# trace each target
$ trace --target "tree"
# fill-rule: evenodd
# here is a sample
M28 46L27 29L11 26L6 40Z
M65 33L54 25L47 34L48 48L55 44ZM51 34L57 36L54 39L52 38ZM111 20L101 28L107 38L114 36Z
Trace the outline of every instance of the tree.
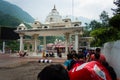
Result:
M102 27L105 28L103 27L108 27L109 25L108 26L109 22L109 16L107 12L105 11L104 11L100 14L99 18L100 17L101 22L95 21L97 20L92 20L89 24L85 23L86 25L86 29L91 30L91 31Z
M115 15L109 20L109 24L116 29L120 30L120 0L115 0L114 3L117 7L116 9L111 9L115 12L113 14Z
M117 40L120 38L119 35L118 31L117 33L116 30L114 28L110 27L108 28L101 28L94 30L89 34L93 37L94 37L94 40L92 42L93 44L91 45L96 46L102 46L105 42Z
M90 34L93 38L94 36L94 41L93 39L92 43L95 43L91 45L98 46L102 46L102 44L106 41L105 37L106 36L102 34L105 34L106 30L107 29L100 28L99 29L93 30Z
M120 14L118 14L114 16L109 20L109 24L116 29L120 30Z
M101 22L99 22L95 20L91 21L90 24L87 24L87 29L88 27L91 28L90 36L94 38L92 42L91 41L92 45L93 46L102 46L105 42L112 41L116 40L120 38L119 36L120 32L115 29L115 28L110 26L109 23L109 19L110 21L108 13L105 11L104 11L100 14L100 18ZM114 24L114 22L112 21L114 25L116 25L118 26L118 24L120 21L117 22L117 25L116 23Z
M107 12L105 11L103 11L100 15L100 19L102 22L102 26L106 27L110 25L108 25L109 23L109 16Z
M82 36L87 37L85 36L89 37L91 35L89 35L91 31L91 30L88 23L85 23L86 26L83 28L84 32Z
M120 33L119 30L120 30L120 0L114 0L114 3L117 7L116 9L112 9L115 12L113 14L115 15L109 20L109 25L112 26L115 32L113 37L114 37L114 40L117 40L120 39L120 36L119 35ZM113 30L112 31L113 31ZM115 37L114 36L115 36Z
M89 26L91 29L92 30L96 29L101 27L101 23L95 20L94 20L90 22Z
M119 14L120 14L120 0L114 0L114 4L118 7L115 9L111 9L114 11L114 15Z

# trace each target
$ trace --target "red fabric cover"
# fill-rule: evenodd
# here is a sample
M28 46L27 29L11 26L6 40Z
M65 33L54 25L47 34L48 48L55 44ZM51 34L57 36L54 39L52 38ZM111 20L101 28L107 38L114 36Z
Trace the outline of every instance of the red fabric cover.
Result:
M82 60L80 61L76 61L75 64L74 63L72 68L82 65L82 64L86 62Z
M97 61L90 61L92 62L85 63L79 66L73 68L73 69L69 71L70 80L112 80L110 75L107 70L102 64ZM104 76L104 78L100 77L103 76ZM103 74L100 76L98 75Z

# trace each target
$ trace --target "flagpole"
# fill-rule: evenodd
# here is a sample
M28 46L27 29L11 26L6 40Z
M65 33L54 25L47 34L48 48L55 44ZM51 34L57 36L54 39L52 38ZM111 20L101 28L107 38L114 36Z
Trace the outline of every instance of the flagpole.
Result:
M74 20L74 0L72 0L72 20Z

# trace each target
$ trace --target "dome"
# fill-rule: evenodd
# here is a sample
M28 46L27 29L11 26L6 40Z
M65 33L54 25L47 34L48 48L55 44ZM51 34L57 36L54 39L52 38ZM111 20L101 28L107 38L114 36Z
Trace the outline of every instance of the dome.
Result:
M42 24L37 20L35 20L33 24L32 23L32 27L35 29L40 28L42 28Z
M22 23L18 26L23 27L27 27Z
M23 24L25 23L21 23L17 28L17 30L26 30L28 28Z
M62 20L62 18L59 14L59 13L56 8L54 4L54 7L46 18L45 23L49 23L53 22L51 23L61 22Z

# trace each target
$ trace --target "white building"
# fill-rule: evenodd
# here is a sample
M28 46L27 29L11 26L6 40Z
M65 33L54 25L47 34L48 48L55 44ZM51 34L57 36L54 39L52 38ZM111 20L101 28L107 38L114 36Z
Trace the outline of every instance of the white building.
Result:
M80 33L83 33L83 27L81 26L81 22L77 20L73 22L72 22L70 18L66 17L67 18L63 19L62 18L57 10L55 6L54 7L51 11L46 18L45 23L42 23L37 20L36 19L34 23L32 23L31 27L33 28L26 29L28 28L24 26L23 23L17 27L17 30L15 32L19 33L20 37L20 51L23 51L24 49L24 44L23 37L26 35L31 36L31 41L27 41L27 40L25 41L29 43L28 44L32 45L32 49L34 52L35 55L37 52L37 46L41 44L39 43L38 42L38 37L40 36L44 36L44 45L44 49L46 49L46 39L45 37L48 36L65 36L65 40L66 38L65 43L66 47L65 49L65 53L68 53L68 46L70 43L70 39L72 34L73 35L75 36L74 45L74 49L78 52L79 45L80 41L79 40L83 38L78 37L82 34ZM28 48L29 50L29 45ZM89 43L88 45L90 45Z

